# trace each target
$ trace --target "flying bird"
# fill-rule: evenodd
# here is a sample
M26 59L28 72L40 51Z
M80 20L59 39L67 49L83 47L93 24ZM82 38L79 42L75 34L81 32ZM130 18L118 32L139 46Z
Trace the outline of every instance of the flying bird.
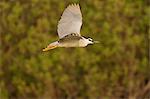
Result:
M89 44L99 43L97 42L99 41L94 41L90 38L86 38L82 36L81 37L80 31L82 24L82 16L79 4L72 4L68 6L64 11L59 22L58 23L57 30L59 38L59 40L49 44L47 47L43 49L43 51L47 51L51 49L53 49L59 47L85 47Z

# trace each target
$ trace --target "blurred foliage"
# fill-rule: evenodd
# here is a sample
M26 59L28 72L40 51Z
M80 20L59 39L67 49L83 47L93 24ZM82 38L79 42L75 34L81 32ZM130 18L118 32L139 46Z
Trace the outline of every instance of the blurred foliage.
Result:
M150 93L150 67L148 64L148 54L149 48L148 41L150 38L150 34L148 34L149 28L150 7L148 5L149 1L143 0L60 0L0 0L0 73L0 99L143 99L149 97ZM80 4L83 16L83 25L81 31L82 35L92 37L92 38L101 42L100 44L90 45L85 48L59 48L46 52L42 52L42 49L48 44L58 39L57 34L57 24L64 9L71 3L78 3Z

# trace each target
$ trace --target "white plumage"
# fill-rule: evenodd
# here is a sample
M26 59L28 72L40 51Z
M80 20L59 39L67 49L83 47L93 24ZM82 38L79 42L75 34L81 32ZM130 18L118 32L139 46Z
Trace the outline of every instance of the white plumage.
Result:
M71 4L73 5L69 5L65 10L62 15L60 20L58 24L58 28L57 30L59 38L62 38L67 35L73 33L78 33L76 34L80 35L80 31L82 23L82 16L81 11L79 5L80 4Z

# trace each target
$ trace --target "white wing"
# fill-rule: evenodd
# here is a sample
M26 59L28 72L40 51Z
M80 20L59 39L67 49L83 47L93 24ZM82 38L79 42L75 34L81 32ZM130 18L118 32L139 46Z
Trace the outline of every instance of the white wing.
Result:
M78 33L76 34L80 35L80 30L82 23L82 15L80 9L79 4L71 4L73 5L69 5L65 10L62 15L60 20L58 24L58 28L57 30L59 38L62 38L67 35L73 33Z

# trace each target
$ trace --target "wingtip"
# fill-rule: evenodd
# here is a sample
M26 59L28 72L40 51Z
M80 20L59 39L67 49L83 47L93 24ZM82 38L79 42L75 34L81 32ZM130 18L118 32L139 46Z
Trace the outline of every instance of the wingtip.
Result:
M73 3L68 6L69 7L77 7L75 6L80 7L79 3Z

